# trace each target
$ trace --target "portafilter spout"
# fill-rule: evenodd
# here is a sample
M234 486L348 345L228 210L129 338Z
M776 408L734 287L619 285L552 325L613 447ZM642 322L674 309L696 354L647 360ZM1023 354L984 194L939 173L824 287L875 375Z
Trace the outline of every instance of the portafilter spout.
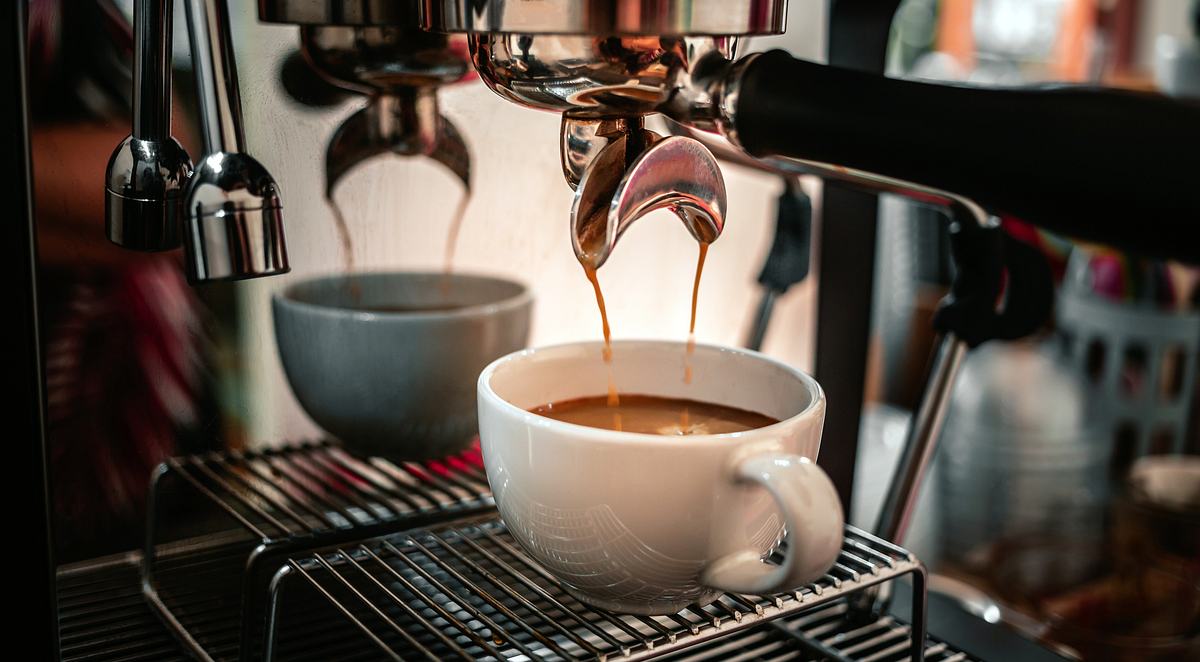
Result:
M193 166L186 151L171 135L171 46L173 3L169 0L138 0L134 6L133 122L131 134L114 151L107 165L105 195L106 236L115 244L135 250L152 251L170 250L179 247L184 194Z
M441 87L461 81L471 73L465 43L456 49L447 35L427 33L417 29L414 8L410 26L336 25L304 25L301 29L301 53L310 69L326 81L344 90L367 96L367 104L344 121L332 136L326 150L326 196L330 198L338 182L355 167L377 155L426 156L440 163L453 173L466 190L470 190L470 158L468 149L457 127L439 111L437 92Z
M572 243L577 259L586 266L597 269L607 260L619 238L636 221L654 210L669 209L678 217L696 240L706 244L715 241L722 231L727 207L725 184L716 159L698 140L677 136L665 138L643 128L642 117L600 120L562 118L562 151L564 171L575 192L570 215Z
M226 0L186 0L185 7L195 73L206 154L197 165L187 192L185 242L188 278L192 283L225 280L236 280L286 273L289 269L284 241L281 204L278 185L264 166L245 152L238 84Z

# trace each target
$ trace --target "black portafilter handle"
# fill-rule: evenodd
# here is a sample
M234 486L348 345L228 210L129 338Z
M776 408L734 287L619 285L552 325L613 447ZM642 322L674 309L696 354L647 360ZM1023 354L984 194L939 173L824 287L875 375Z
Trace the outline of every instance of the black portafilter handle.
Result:
M1082 240L1103 243L1153 257L1200 264L1200 104L1143 93L1063 85L997 89L913 82L802 61L782 51L768 51L744 63L732 115L736 141L753 156L782 156L839 165L928 186L970 198L992 212L1009 214L1051 231Z

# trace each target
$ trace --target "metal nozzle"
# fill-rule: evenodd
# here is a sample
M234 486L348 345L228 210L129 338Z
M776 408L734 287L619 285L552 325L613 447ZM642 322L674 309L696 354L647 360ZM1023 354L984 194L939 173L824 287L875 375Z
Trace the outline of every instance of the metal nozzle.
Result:
M410 89L372 97L367 106L348 117L336 130L327 147L325 164L326 196L332 197L334 189L345 175L359 165L378 155L393 154L400 156L426 156L442 164L456 176L466 190L471 188L469 151L461 135L453 123L438 112L436 88L426 87Z
M197 165L189 191L187 234L185 244L189 280L196 282L245 279L289 272L282 222L282 209L277 185L265 168L250 156L240 153L218 152L208 156Z
M785 24L786 0L745 0L735 3L724 0L615 0L582 3L572 0L553 2L518 2L510 0L422 0L422 24L425 29L443 32L482 32L536 34L681 36L686 35L761 35L782 33Z
M244 141L236 70L228 22L228 12L224 0L187 0L185 5L198 91L206 152L192 176L185 202L187 221L185 232L188 279L193 282L246 279L289 272L283 231L281 203L277 184L263 165L243 152Z
M412 26L371 27L329 26L303 26L301 30L301 51L310 69L326 81L351 92L368 96L367 105L347 118L336 130L327 147L325 167L327 197L331 197L338 182L355 167L378 155L426 156L444 165L461 181L465 189L470 190L470 157L466 144L454 124L439 112L437 92L440 88L464 80L471 72L465 48L454 48L448 35L423 32ZM415 12L410 18L415 25Z
M258 0L259 17L262 22L272 23L310 25L373 26L417 26L419 22L418 15L419 0Z
M132 134L115 149L108 163L106 175L106 232L110 241L126 248L145 251L159 251L177 248L180 242L179 230L184 193L193 166L186 152L170 135L172 3L168 0L138 0L134 8L135 48L134 72L134 113Z
M575 139L563 141L563 162L570 183L574 172L581 172L571 211L572 246L580 262L596 269L606 261L619 238L631 224L656 209L671 209L697 241L710 244L722 233L727 205L725 184L716 158L697 140L677 136L665 138L642 128L641 118L599 121L564 118L563 132ZM606 141L600 150L586 149L586 141L579 139L589 125L594 127L595 140ZM571 145L579 146L581 151L573 152Z

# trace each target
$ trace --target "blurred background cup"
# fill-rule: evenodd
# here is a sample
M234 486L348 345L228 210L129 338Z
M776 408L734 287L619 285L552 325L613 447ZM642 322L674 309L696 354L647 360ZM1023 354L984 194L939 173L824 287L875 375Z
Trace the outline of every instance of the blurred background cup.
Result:
M515 281L477 275L440 273L370 273L327 276L295 283L273 296L275 337L288 382L307 415L354 452L400 460L447 456L469 445L477 431L475 383L480 371L494 359L525 347L529 332L533 298L526 287Z
M1089 411L1086 387L1047 342L1007 343L993 342L974 350L968 357L954 391L943 436L938 485L943 530L955 533L943 537L942 560L970 573L987 575L1002 560L1023 549L1028 551L1017 556L1032 565L1020 581L1022 585L1040 578L1057 582L1084 580L1101 563L1105 516L1110 492L1108 481L1110 443L1103 437L1102 419ZM1049 541L1069 542L1074 549L1069 566L1044 567L1044 554L1035 552Z

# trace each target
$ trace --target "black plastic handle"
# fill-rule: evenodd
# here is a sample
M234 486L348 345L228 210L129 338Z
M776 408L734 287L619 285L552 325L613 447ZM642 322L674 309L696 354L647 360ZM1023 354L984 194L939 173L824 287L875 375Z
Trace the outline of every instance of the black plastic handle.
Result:
M1151 256L1200 263L1200 105L1149 94L1073 86L992 89L905 81L797 60L782 50L756 56L743 70L734 118L737 141L755 156L777 155L835 164L930 186L969 197L991 211L1010 214L1050 230L1083 240L1100 242Z

